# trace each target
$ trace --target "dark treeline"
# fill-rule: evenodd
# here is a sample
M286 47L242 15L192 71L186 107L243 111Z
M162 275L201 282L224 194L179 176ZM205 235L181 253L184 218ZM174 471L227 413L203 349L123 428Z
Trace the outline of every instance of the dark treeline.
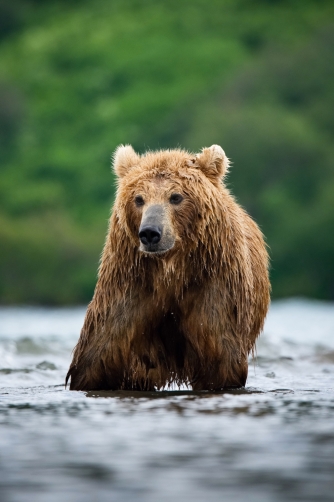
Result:
M70 304L88 301L91 297L115 188L110 166L111 153L119 143L131 143L140 153L148 149L182 147L197 151L214 143L221 144L232 161L228 183L239 202L256 218L266 236L272 259L273 296L302 295L328 299L334 299L334 7L332 0L196 0L188 1L124 0L66 1L0 0L0 303Z

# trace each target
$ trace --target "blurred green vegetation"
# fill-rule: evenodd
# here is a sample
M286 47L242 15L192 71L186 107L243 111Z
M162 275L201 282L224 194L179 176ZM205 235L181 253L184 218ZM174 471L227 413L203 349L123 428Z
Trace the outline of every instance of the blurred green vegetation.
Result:
M197 0L181 2L174 0L81 0L0 0L0 302L9 303L69 304L89 301L94 288L97 267L114 193L114 181L110 172L110 155L119 143L131 143L140 153L147 149L183 147L196 151L215 142L221 144L233 162L228 182L238 200L260 224L271 249L273 296L302 295L334 299L334 3L330 0Z

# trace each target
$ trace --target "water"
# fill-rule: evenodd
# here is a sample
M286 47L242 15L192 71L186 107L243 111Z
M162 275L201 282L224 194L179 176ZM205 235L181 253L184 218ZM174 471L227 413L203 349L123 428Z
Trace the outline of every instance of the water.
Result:
M64 389L63 382L85 313L83 308L68 309L0 308L0 502L135 501L161 502L170 501L245 501L250 502L334 500L334 304L290 299L273 304L258 346L257 361L251 365L246 389L222 394L182 392L139 393L73 392Z

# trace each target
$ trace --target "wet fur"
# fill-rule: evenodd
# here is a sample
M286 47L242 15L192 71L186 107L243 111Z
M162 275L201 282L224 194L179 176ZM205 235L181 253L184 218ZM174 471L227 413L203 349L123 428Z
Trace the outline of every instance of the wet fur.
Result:
M248 369L248 355L254 348L256 339L261 331L269 303L268 257L262 235L256 224L236 202L222 182L227 163L215 159L206 148L199 157L182 150L150 152L140 157L128 146L122 159L115 159L115 168L120 178L116 200L111 217L94 296L88 307L83 327L66 379L74 390L122 389L155 390L172 383L191 385L195 390L214 389L245 385ZM174 248L161 256L150 256L139 251L138 229L140 225L140 216L133 203L134 198L138 192L154 195L154 186L160 179L170 190L185 193L185 199L180 207L169 215L176 241Z

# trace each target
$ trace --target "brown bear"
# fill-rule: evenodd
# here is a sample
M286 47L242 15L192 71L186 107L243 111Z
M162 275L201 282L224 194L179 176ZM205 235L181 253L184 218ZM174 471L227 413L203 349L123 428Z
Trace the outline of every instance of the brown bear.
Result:
M238 205L223 182L229 163L221 146L214 145L195 155L180 149L145 153L141 157L129 146L119 146L114 155L114 169L118 179L118 188L93 298L88 307L83 327L65 382L71 379L70 390L157 390L174 383L190 386L195 390L217 390L245 385L248 371L248 357L263 326L270 299L270 285L268 277L268 257L262 234L250 216Z

